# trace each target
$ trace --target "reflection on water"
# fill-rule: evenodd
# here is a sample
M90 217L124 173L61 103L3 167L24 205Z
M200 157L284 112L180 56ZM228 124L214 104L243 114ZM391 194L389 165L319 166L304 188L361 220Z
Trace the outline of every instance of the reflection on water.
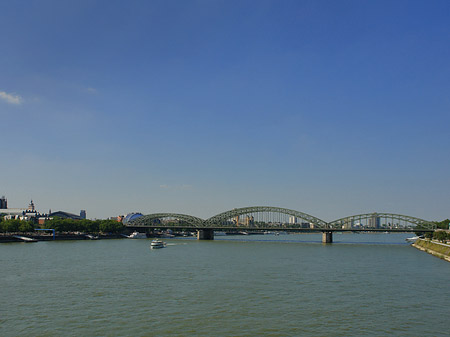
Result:
M189 239L164 239L168 244L165 249L150 250L150 240L114 240L1 244L0 249L2 302L0 316L0 336L38 335L45 336L78 336L82 335L137 336L201 335L212 336L380 336L384 335L407 336L445 336L448 330L447 318L450 313L448 308L450 269L448 263L412 248L404 240L409 234L334 234L335 244L322 245L320 234L222 236L213 241L200 241Z

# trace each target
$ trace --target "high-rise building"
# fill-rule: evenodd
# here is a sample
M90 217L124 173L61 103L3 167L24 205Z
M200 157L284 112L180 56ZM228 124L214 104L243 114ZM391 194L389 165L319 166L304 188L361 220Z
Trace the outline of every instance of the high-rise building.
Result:
M297 217L293 216L290 216L289 219L289 224L296 224L297 222Z
M349 217L350 218L346 218L343 223L342 228L345 229L349 229L353 228L353 218Z
M7 206L7 200L5 196L2 196L0 199L0 209L5 209L9 208Z
M86 219L86 210L80 210L80 216L82 219Z
M368 220L368 226L372 228L376 228L376 229L380 228L381 219L380 218L375 212Z
M253 216L249 216L247 215L245 219L245 225L249 226L254 224L254 218Z
M238 226L239 226L239 214L237 217L236 215L233 219L233 223Z

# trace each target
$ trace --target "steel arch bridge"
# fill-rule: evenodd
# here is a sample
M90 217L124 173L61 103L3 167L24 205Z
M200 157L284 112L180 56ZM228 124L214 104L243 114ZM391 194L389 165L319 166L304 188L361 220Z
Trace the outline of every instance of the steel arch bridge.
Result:
M143 226L156 226L155 222L164 219L170 219L181 220L183 223L183 227L191 227L195 228L202 227L204 220L200 218L193 216L184 214L174 213L153 213L155 214L150 214L142 216L130 222L130 227Z
M288 216L292 216L303 219L309 223L314 225L314 227L322 229L327 228L327 223L320 219L311 215L301 212L289 209L277 207L263 206L255 206L251 207L238 208L221 213L214 216L204 221L204 227L210 227L223 226L223 223L228 221L234 218L244 215L262 213L276 213L283 214Z
M376 212L372 213L368 213L349 216L332 221L328 225L329 228L338 229L349 229L354 228L355 225L361 224L365 221L370 223L364 227L373 227L379 228L384 225L384 228L389 229L403 229L407 228L422 229L433 230L437 228L436 224L430 221L429 221L414 217L405 215L389 213L379 213ZM380 224L382 220L384 220L384 224Z
M238 208L223 212L205 220L201 218L185 214L175 213L155 213L142 216L130 222L126 227L167 228L218 229L242 229L247 228L253 230L257 230L262 228L269 229L278 229L285 228L291 230L297 230L306 229L316 231L336 231L341 230L350 231L380 231L384 230L393 231L410 231L422 229L426 231L432 231L437 228L436 224L430 221L410 216L398 214L379 212L367 213L349 216L332 221L328 223L321 219L313 216L306 213L284 208L267 206L255 206L251 207ZM268 220L258 223L250 223L244 224L232 220L245 215L249 216L258 214L269 214ZM285 216L292 216L304 220L310 225L309 228L299 228L298 225L289 224ZM274 214L283 215L285 220L274 221ZM171 223L170 220L174 220L179 223ZM168 220L164 224L163 219Z

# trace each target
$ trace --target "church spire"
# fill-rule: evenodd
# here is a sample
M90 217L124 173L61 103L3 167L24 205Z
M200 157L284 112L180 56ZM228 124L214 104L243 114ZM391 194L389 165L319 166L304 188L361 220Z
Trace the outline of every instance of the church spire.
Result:
M32 199L31 200L31 201L27 209L27 212L35 212L35 206Z

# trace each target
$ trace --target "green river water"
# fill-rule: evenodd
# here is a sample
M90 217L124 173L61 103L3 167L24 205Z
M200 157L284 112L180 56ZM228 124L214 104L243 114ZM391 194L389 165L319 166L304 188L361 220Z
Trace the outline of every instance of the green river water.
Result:
M334 234L334 244L323 245L319 234L292 235L221 236L212 241L199 241L192 239L167 239L167 248L150 250L150 239L132 240L67 241L0 244L0 287L1 291L0 314L0 336L446 336L450 335L450 264L407 245L404 240L409 234Z

